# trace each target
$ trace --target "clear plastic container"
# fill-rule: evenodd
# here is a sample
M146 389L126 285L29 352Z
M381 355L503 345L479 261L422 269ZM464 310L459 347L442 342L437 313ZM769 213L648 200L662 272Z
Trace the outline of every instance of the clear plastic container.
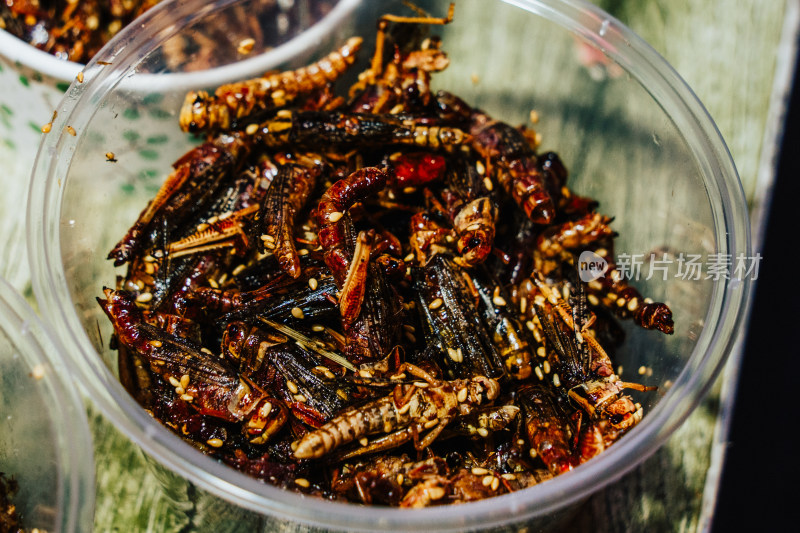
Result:
M116 379L116 354L105 345L111 328L94 299L116 274L105 254L128 228L167 172L166 166L131 173L125 158L135 134L118 118L133 108L148 128L151 99L170 112L160 133L170 140L162 158L175 159L192 143L177 127L177 113L186 87L211 87L273 68L298 67L355 34L366 38L356 73L368 63L378 15L403 12L402 2L357 2L345 2L295 41L259 56L260 49L244 60L232 51L236 39L213 50L214 68L207 72L168 72L160 58L163 44L177 34L189 34L230 2L186 2L119 35L99 58L114 65L89 64L82 85L73 85L59 109L57 126L41 145L31 187L28 230L35 291L43 312L56 328L78 376L105 415L159 463L211 493L276 520L351 531L398 530L459 531L512 524L545 525L567 508L629 471L657 449L694 409L722 366L740 328L751 280L741 272L693 280L657 274L644 280L652 263L644 263L642 279L635 283L642 293L669 303L675 313L675 335L667 336L626 326L627 340L618 357L627 377L643 366L653 370L647 385L658 385L658 392L638 395L646 413L642 422L602 455L548 482L515 493L463 505L411 510L365 507L314 500L258 482L194 450L146 414ZM655 51L620 23L592 5L575 0L521 0L511 1L459 0L452 25L436 29L451 60L449 68L434 78L435 88L445 88L513 125L527 121L531 108L539 111L543 148L558 151L569 170L572 189L600 200L600 212L616 217L617 254L672 253L703 257L749 257L749 225L744 197L733 162L713 122L686 84ZM445 14L448 2L421 2L431 14ZM108 150L118 155L117 164L105 162ZM60 133L66 124L74 127L77 136Z
M61 352L30 307L13 288L0 277L0 472L18 481L19 491L12 499L26 532L34 528L55 533L78 533L92 530L95 497L93 448L84 405L58 356Z

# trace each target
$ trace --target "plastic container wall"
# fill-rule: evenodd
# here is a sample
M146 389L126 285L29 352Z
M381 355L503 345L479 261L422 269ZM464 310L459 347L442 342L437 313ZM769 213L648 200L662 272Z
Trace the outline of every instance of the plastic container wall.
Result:
M150 19L146 32L124 32L105 52L114 64L113 70L90 64L85 84L73 86L59 112L59 122L75 126L77 137L55 134L43 142L31 189L30 236L36 295L49 319L54 322L79 375L102 410L156 461L214 494L275 519L345 530L418 530L459 531L536 519L545 524L555 513L623 475L654 451L689 414L713 381L733 343L750 283L745 277L692 279L657 274L646 280L650 263L643 263L639 291L674 308L676 334L665 336L631 327L619 360L624 368L650 367L659 392L635 395L648 413L638 426L598 458L548 482L520 492L464 505L410 511L361 507L308 499L259 483L195 451L149 417L116 380L116 355L104 342L111 330L94 299L117 274L105 255L136 217L169 169L157 164L143 172L128 172L122 156L111 168L104 153L128 154L131 134L118 117L132 106L147 120L151 95L140 90L149 86L170 115L163 132L170 144L160 153L163 160L175 159L194 142L177 130L177 113L185 88L206 87L260 73L271 60L270 68L296 67L320 56L355 33L365 37L363 50L370 51L377 17L386 12L403 12L400 2L362 2L348 17L325 19L292 42L265 55L243 60L220 49L214 55L217 68L208 73L168 73L159 58L164 43L178 33L189 32L208 13L177 10L173 19ZM689 88L659 55L621 24L588 3L556 0L495 2L488 12L483 1L458 1L454 23L438 30L452 63L434 79L436 88L445 88L513 125L525 122L532 108L538 111L544 150L557 150L569 169L572 189L600 200L600 212L616 217L614 227L620 234L615 253L654 258L719 254L735 257L749 254L747 211L736 171L717 129ZM448 2L423 2L424 9L435 14L446 12ZM362 54L356 73L365 67L370 53ZM208 4L208 12L227 2ZM482 51L476 51L475 42L485 43Z

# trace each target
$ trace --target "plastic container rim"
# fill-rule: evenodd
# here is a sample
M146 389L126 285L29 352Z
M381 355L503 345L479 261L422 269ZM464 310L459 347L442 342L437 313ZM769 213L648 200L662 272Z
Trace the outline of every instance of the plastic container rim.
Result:
M414 530L432 528L443 531L502 524L542 516L574 503L622 476L656 450L685 419L706 393L738 338L750 288L750 279L715 280L709 312L691 357L670 390L633 430L596 460L538 486L523 491L468 504L417 510L403 510L359 507L314 499L311 507L308 498L264 484L200 454L151 419L126 392L101 361L74 314L60 258L59 228L61 188L56 185L56 154L70 158L76 141L64 135L45 137L37 157L29 197L28 242L35 292L41 308L68 340L76 372L106 416L159 462L214 494L252 510L320 526L367 531L377 527ZM637 35L601 9L580 0L502 0L553 22L605 52L646 88L683 135L703 175L713 217L718 253L750 254L749 220L743 190L730 154L716 126L693 92L667 62ZM77 103L59 110L59 119L75 121Z

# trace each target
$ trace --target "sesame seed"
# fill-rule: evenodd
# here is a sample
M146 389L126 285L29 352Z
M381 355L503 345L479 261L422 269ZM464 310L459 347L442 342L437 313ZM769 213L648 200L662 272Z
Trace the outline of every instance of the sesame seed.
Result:
M516 478L515 474L511 473L503 473L505 474L501 474L501 477L506 480L515 480Z
M362 370L359 370L359 376L363 378L372 378L373 376L373 374L369 371L364 369L360 369Z
M594 295L593 294L589 294L588 296L587 294L587 299L590 304L594 306L598 306L599 302L598 298Z
M238 276L241 272L245 270L246 266L245 264L239 264L238 266L233 269L232 274L234 276Z
M487 429L485 428L477 428L477 432L480 436L485 438L488 437L489 433Z
M213 287L211 288L218 289L219 287L217 281L212 278L209 278L208 281L209 286Z
M443 300L440 298L436 298L428 305L429 309L433 310L437 309L443 305Z
M644 375L646 373L647 369L645 366L640 366L638 370L638 374L640 375Z
M259 129L259 125L255 123L251 123L246 126L245 131L248 135L252 135L256 133Z
M291 311L292 316L298 319L302 319L304 318L304 314L302 310L298 307L294 307Z
M451 234L447 234L445 237L445 241L449 243L455 242L453 241L455 240L454 238Z
M452 348L448 348L447 350L448 354L449 357L454 361L458 362L458 351Z
M544 358L546 355L546 351L544 347L545 346L539 346L536 351L537 355L540 357Z
M637 309L639 305L638 298L633 298L627 305L627 309L632 312L636 310Z
M527 308L527 303L528 303L527 299L524 295L522 298L521 296L519 307L520 305L520 313L524 314L526 312Z
M173 387L180 387L181 385L180 381L173 376L169 376L168 379L168 380Z
M359 439L359 444L360 442L361 446L367 446L369 442L367 437L363 437Z
M158 348L162 346L162 342L157 340L152 340L151 342L150 340L150 345L156 348Z
M467 388L461 388L457 393L457 402L462 403L466 401L468 395L468 391Z
M41 364L36 364L32 369L31 375L34 379L39 380L43 378L45 374L45 369L43 365Z
M176 395L181 396L186 393L185 389L182 387L179 386L175 388L175 391Z
M295 484L303 488L307 488L310 487L310 483L307 479L303 478L298 478L294 480Z
M413 261L414 257L414 255L413 253L409 253L408 255L404 257L404 262L409 262Z
M313 326L312 324L312 331L317 332L321 332L325 330L325 327L322 325L318 324L314 324Z
M486 487L490 486L494 480L496 478L492 475L487 475L483 477L482 481L482 485Z
M308 255L309 253L308 249L302 248L298 250L298 255L303 256Z
M560 379L558 375L559 374L554 374L553 377L553 385L556 387L560 387L561 385Z
M287 388L289 389L290 393L295 394L297 394L299 390L297 386L293 381L287 379L286 384Z
M536 375L540 381L544 379L544 376L542 370L539 366L535 366L534 369Z
M526 320L526 326L531 332L535 332L535 325L532 320L528 320L527 322Z
M401 472L400 474L398 474L396 479L398 485L402 485L402 484L404 480L404 476Z
M253 49L256 42L253 38L245 38L239 42L237 49L238 53L242 55L246 55L252 52Z
M42 133L46 133L45 134L50 132L52 128L52 123L48 123L44 125L41 128Z
M486 190L491 192L493 189L493 183L489 177L484 177L483 182L483 184Z
M206 443L210 446L217 448L221 447L223 445L223 441L221 439L217 438L207 439Z
M549 362L550 361L545 360L543 363L542 367L544 371L546 374L550 373L551 368Z
M305 403L307 402L307 398L302 394L298 394L294 396L295 401L296 401L300 403Z
M145 292L138 295L137 294L136 301L139 303L146 303L152 301L153 297L153 293Z
M491 485L491 489L494 491L498 490L499 486L499 478L495 477L492 482Z
M536 458L538 454L537 455L537 451L533 448L530 448L529 450L529 454L531 458Z
M531 110L529 116L530 121L535 124L539 122L539 115L537 111L535 110Z
M309 286L312 290L316 290L318 287L318 283L317 279L312 277L308 280L308 284Z
M432 487L425 490L427 491L428 497L432 500L437 500L443 498L445 494L445 490L440 487Z
M471 473L475 475L482 476L483 476L489 473L487 469L479 467L475 467L471 469Z
M500 306L506 306L507 304L506 300L500 296L494 296L492 300L495 305Z
M339 221L342 218L343 214L342 212L334 212L329 215L328 219L330 223L334 223Z
M188 402L190 402L194 400L194 397L188 394L182 394L180 397L181 400Z

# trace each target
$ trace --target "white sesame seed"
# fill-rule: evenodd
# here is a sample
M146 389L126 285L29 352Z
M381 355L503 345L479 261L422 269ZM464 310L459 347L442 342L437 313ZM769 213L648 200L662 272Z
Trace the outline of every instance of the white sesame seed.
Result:
M475 475L482 476L483 476L489 473L487 469L479 467L474 467L471 469L471 473Z
M298 307L294 307L291 311L292 316L298 319L302 319L304 318L304 314L302 310Z
M647 368L644 366L640 366L638 370L638 374L641 375L645 375Z
M334 212L329 215L328 219L330 223L334 223L339 221L343 216L343 212Z
M488 437L489 433L487 429L485 428L477 428L477 432L480 436L485 438Z
M492 475L487 475L483 477L482 481L482 485L486 487L490 486L494 480L496 478Z
M428 305L429 309L433 310L437 309L443 305L443 300L440 298L436 298Z
M554 374L553 377L553 385L556 387L560 387L561 385L560 379L558 375L559 374Z
M494 296L492 300L495 305L500 306L506 306L507 304L506 300L500 296Z
M511 473L503 473L505 474L501 474L501 477L506 480L515 480L516 478L515 474Z
M529 454L531 458L536 458L538 454L537 455L537 451L533 448L530 448L529 450Z
M45 369L44 365L40 364L36 364L32 369L31 375L34 379L39 380L43 378L45 374Z
M207 439L206 443L210 446L217 448L221 447L223 445L223 441L221 439L217 438Z
M467 388L461 388L457 393L457 402L462 403L466 401L468 395L468 391Z
M495 477L494 478L491 484L491 489L494 491L498 490L500 481L499 482L499 478Z
M445 494L445 490L440 487L431 487L426 490L428 497L432 500L437 500L443 498Z
M182 394L180 397L181 400L188 402L192 402L194 399L194 397L188 394Z
M540 381L544 379L544 375L542 371L541 367L537 366L533 368L535 369L534 370L536 375Z
M359 441L360 445L365 447L368 445L369 441L367 437L363 437L359 439Z
M294 480L295 484L303 488L307 488L310 486L310 482L307 479L303 478L298 478Z
M153 298L153 294L149 292L145 292L138 295L137 294L136 301L139 303L145 303L150 302Z

